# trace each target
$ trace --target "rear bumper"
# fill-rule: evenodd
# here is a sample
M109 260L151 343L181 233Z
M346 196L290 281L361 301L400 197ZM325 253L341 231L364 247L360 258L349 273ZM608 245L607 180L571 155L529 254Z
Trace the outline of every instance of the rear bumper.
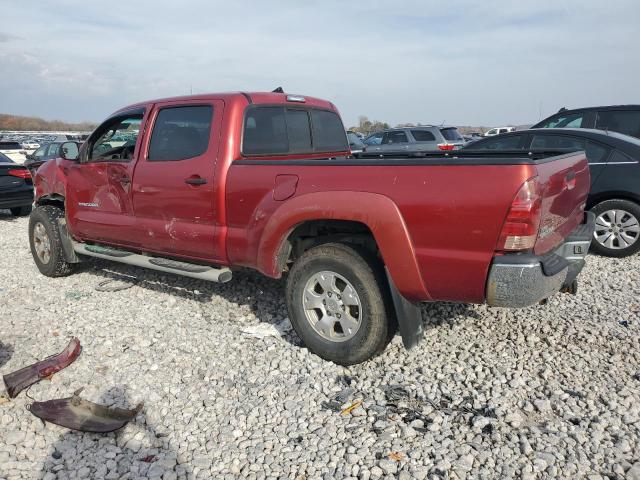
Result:
M487 303L492 306L519 308L529 306L547 298L573 283L585 264L585 258L592 238L595 225L595 215L590 212L585 212L585 221L580 225L566 238L564 243L553 251L543 256L538 256L531 254L508 254L495 257L490 268L486 292Z

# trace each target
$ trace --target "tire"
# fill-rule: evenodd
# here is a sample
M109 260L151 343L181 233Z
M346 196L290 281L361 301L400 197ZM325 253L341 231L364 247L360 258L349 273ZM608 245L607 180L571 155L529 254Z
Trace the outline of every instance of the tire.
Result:
M591 244L592 250L604 256L621 258L634 254L640 250L640 205L631 201L619 199L602 201L590 210L596 215L596 229L594 233L594 238Z
M326 243L306 251L293 265L286 282L286 299L290 320L296 332L310 351L325 359L341 365L351 365L363 362L381 353L389 342L396 330L396 322L385 275L380 262L365 252L344 244ZM320 281L333 287L323 288ZM321 305L323 300L328 303Z
M64 217L64 212L60 209L50 205L36 207L30 215L29 226L29 240L32 255L37 267L42 274L49 277L62 277L70 274L72 270L72 265L65 260L58 224L58 219Z
M14 216L25 216L29 215L32 209L31 205L26 206L10 208L11 214Z

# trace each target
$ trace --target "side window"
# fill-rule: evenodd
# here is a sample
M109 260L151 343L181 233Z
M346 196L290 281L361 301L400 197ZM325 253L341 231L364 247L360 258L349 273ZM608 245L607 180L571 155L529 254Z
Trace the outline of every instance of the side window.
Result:
M478 142L479 143L470 145L469 149L494 150L517 150L523 148L522 144L524 139L524 135L511 135L509 136L499 137L489 140Z
M487 132L485 133L488 135L493 135L497 134L497 129L491 129Z
M314 140L314 151L348 151L349 149L347 141L346 132L339 116L335 112L311 109Z
M614 151L609 160L610 165L611 164L617 164L628 163L635 164L636 162L637 161L628 156L624 153L618 150L614 150Z
M575 113L577 114L559 115L555 116L542 125L543 128L572 128L570 127L578 128L582 127L583 113Z
M110 161L129 162L134 157L136 141L138 136L143 115L141 114L119 116L108 120L99 127L91 136L89 150L89 161Z
M604 111L598 113L596 125L596 129L610 130L632 136L640 138L640 111Z
M41 147L40 147L32 154L34 158L40 158L44 156L46 151L48 148L48 146L43 146Z
M414 138L417 142L428 141L435 141L435 136L430 131L424 130L411 130L411 133Z
M605 163L610 151L611 149L597 143L591 141L587 141L586 144L585 149L587 157L589 163Z
M201 106L183 106L162 108L157 115L153 128L149 145L148 161L173 161L189 159L199 156L205 153L208 147L213 113L213 107L209 105Z
M532 142L530 149L533 150L562 149L567 149L580 150L585 148L585 144L584 140L578 138L559 135L535 135Z
M387 132L383 135L382 144L392 144L407 143L408 141L406 133L403 131L390 131L392 132Z

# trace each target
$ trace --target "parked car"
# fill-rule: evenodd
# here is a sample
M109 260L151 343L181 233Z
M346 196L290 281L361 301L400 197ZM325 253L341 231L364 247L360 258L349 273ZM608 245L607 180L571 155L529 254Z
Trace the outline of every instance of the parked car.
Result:
M597 216L592 248L600 254L613 257L624 257L640 251L640 139L616 133L590 129L562 128L560 129L545 129L525 130L475 142L464 149L502 151L523 150L527 151L550 150L563 150L568 151L585 150L588 158L591 175L591 187L586 207Z
M0 141L0 152L9 158L14 162L22 164L25 160L27 152L22 148L21 144L17 141Z
M457 149L464 145L465 141L458 131L456 127L444 126L422 126L418 127L410 127L396 128L375 133L365 139L365 152L370 153L413 152L428 152L447 151Z
M564 108L560 109L558 113L549 117L534 125L532 128L592 128L603 130L616 132L635 137L640 139L640 105L620 105L615 106L589 107L569 110Z
M476 154L455 160L438 154L420 153L426 158L350 158L345 129L333 103L319 99L273 92L209 94L139 103L117 111L100 125L78 151L76 142L62 144L61 157L41 165L36 178L36 207L29 221L29 239L35 264L42 274L53 277L70 274L74 263L90 256L216 282L231 281L233 267L250 267L276 279L286 274L285 293L289 319L305 345L319 356L343 365L361 362L382 351L398 326L406 347L414 346L422 336L422 317L418 302L444 300L516 307L535 304L561 290L575 292L575 278L583 267L593 228L593 215L585 216L583 209L589 186L589 172L585 153L532 158L523 153L512 157L491 154L479 159ZM135 142L104 152L98 147L135 122L141 127ZM44 254L41 245L51 246Z
M21 145L24 150L34 150L40 147L40 146L36 141L30 140L24 140Z
M4 154L0 153L0 209L9 209L14 216L23 216L30 214L34 196L34 192L32 178L27 168L22 165L16 163Z
M356 157L360 155L364 151L365 146L360 137L356 133L351 131L347 131L347 137L351 154Z
M24 164L30 171L33 176L39 167L45 162L58 157L60 148L64 142L53 142L40 146L37 150L30 154L27 154ZM82 142L75 142L79 147Z
M496 127L489 130L482 135L485 137L493 136L501 134L512 132L516 130L516 128L514 127Z

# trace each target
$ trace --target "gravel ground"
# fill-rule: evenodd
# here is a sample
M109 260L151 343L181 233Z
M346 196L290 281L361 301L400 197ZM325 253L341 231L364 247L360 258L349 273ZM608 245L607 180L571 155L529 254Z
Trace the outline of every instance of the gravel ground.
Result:
M351 478L450 479L481 478L640 478L640 256L619 260L590 256L577 296L557 295L546 305L516 311L454 304L425 305L426 338L416 349L405 351L398 336L377 359L347 369L322 360L305 350L293 331L275 337L255 338L242 331L265 323L287 327L282 284L250 272L238 272L230 284L218 285L102 262L86 262L75 275L61 279L48 279L38 273L29 253L26 218L15 219L0 210L0 251L4 252L0 274L0 373L7 373L62 349L72 335L79 337L84 347L81 357L68 368L26 392L36 400L66 397L83 386L83 397L99 403L131 408L142 400L146 404L136 419L116 434L83 434L41 422L24 408L31 402L24 391L17 399L0 404L0 478L247 478L334 479ZM95 287L107 280L126 283L132 287L118 292L98 292Z

